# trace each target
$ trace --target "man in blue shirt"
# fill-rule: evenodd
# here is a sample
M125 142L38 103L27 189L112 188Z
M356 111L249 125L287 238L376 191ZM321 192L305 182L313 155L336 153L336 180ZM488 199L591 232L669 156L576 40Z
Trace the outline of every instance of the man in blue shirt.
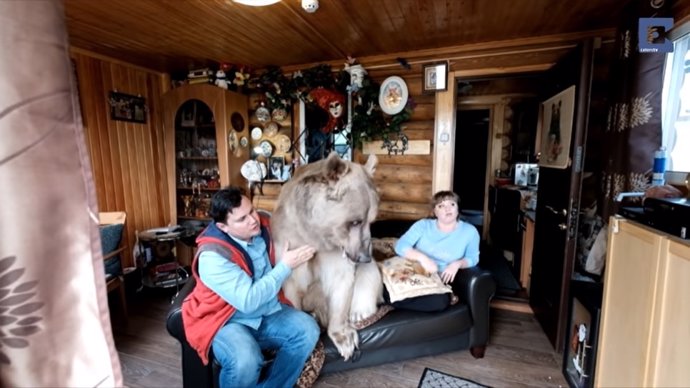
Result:
M320 328L311 316L288 305L280 290L283 283L295 268L313 257L315 252L314 247L304 246L293 249L281 246L281 261L275 264L275 252L270 236L268 217L260 216L242 190L235 187L219 190L212 198L210 213L213 221L201 234L197 240L199 248L191 270L198 282L183 306L183 320L188 341L198 351L203 362L207 363L209 346L221 366L220 383L221 387L266 386L293 386L319 338ZM276 355L263 380L259 381L265 362L262 349L276 349Z

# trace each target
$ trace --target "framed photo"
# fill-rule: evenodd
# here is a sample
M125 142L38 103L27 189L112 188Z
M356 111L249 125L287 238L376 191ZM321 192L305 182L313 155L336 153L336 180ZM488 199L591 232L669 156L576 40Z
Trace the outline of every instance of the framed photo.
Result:
M539 132L540 145L538 149L540 152L540 166L545 167L561 169L567 168L570 160L570 149L574 116L575 98L575 93L576 87L573 85L543 102L540 108L540 118L541 124Z
M571 388L589 388L593 386L594 378L593 380L598 339L599 324L601 309L586 306L577 298L573 298L571 304L569 327L563 361L563 369L564 375Z
M147 113L147 109L145 104L145 100L143 97L130 95L113 91L111 91L109 95L109 101L111 117L112 120L117 120L134 122L139 123L146 123Z
M423 65L423 80L422 93L434 93L438 91L445 91L448 87L448 61L438 62Z
M268 169L267 180L277 180L279 181L288 180L283 178L284 174L285 166L285 160L283 156L268 157Z

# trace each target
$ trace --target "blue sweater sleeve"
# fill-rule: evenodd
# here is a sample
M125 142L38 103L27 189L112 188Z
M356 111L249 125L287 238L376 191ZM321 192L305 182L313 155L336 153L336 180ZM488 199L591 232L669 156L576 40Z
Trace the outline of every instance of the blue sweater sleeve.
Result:
M201 280L204 284L239 311L245 313L250 314L269 302L276 297L283 283L291 273L290 269L284 262L280 262L262 277L258 279L253 279L238 265L217 253L209 251L203 251L199 257L198 271Z
M396 243L395 247L395 251L398 256L404 257L409 248L413 248L418 241L419 241L422 236L423 232L423 220L419 220L412 225L409 230L401 236Z
M469 264L468 267L473 267L477 265L479 260L479 256L480 236L476 228L470 225L469 231L471 229L472 234L467 245L464 258L468 260Z

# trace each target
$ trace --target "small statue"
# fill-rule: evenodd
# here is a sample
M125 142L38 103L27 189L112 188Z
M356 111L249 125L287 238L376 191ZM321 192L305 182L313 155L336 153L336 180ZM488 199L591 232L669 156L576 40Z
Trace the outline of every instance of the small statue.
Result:
M191 217L193 213L192 210L192 206L193 196L191 195L183 195L182 198L184 206L184 216L189 217Z
M216 72L216 76L215 85L219 87L227 90L228 88L228 81L227 81L225 72L221 69L220 69Z

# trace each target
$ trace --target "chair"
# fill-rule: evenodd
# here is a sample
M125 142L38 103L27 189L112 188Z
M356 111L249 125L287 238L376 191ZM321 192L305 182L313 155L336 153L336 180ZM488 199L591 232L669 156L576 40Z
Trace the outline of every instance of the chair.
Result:
M122 266L122 254L126 248L122 239L126 218L126 212L101 212L99 215L99 226L100 230L104 264L106 275L107 293L117 290L119 295L120 302L125 324L128 318Z

